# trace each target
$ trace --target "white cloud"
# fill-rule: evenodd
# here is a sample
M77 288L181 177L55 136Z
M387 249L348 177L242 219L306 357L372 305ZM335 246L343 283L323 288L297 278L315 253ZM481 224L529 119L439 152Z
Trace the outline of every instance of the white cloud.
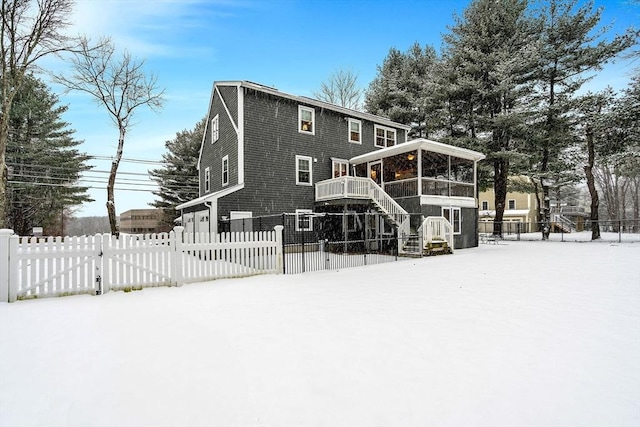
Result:
M93 38L105 36L111 37L118 49L126 49L136 56L184 56L199 51L199 49L192 50L181 43L180 35L197 27L205 26L208 19L221 14L214 9L227 3L202 0L170 0L164 1L142 0L131 1L125 0L82 0L77 2L71 19L72 25L67 29L70 34L83 34Z

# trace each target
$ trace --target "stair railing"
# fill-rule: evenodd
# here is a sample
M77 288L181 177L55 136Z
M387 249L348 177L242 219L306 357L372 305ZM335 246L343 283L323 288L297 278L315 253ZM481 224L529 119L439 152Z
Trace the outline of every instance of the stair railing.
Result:
M379 210L391 220L398 228L398 237L404 239L410 232L410 217L407 211L405 210L377 184L372 179L365 177L343 176L320 182L316 184L316 201L330 200L336 197L353 198L361 199L366 198L372 200Z
M453 225L443 216L430 216L425 218L421 226L423 239L422 246L423 249L427 247L429 243L441 241L446 241L448 246L453 253L454 247Z
M398 227L398 237L404 239L410 232L410 215L390 196L378 185L373 180L366 178L369 182L369 190L371 199L385 215L391 219Z
M553 217L553 222L560 225L563 229L563 231L568 232L576 229L576 223L571 220L565 216L561 214L554 214Z

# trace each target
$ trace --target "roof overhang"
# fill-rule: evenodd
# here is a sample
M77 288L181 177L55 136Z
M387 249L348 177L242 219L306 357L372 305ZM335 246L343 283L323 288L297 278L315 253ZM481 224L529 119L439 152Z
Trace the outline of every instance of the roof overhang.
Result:
M354 110L308 97L292 95L281 91L274 88L247 81L216 81L213 86L239 86L270 94L292 100L296 102L314 106L338 112L350 117L365 119L376 123L409 131L411 126L395 122L383 117L367 113Z
M479 152L442 143L422 138L417 139L402 143L365 154L354 157L348 161L352 164L359 164L369 162L420 149L449 155L470 160L477 161L483 160L486 156Z
M244 184L240 184L220 191L202 196L187 202L181 204L176 206L175 210L181 210L198 205L203 204L209 203L219 198L240 190L244 188Z

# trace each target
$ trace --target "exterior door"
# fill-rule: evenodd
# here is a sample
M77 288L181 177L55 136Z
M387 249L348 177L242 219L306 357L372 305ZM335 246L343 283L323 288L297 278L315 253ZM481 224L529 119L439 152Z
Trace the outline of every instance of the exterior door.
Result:
M381 161L377 161L369 164L369 177L380 186L382 186L382 163Z

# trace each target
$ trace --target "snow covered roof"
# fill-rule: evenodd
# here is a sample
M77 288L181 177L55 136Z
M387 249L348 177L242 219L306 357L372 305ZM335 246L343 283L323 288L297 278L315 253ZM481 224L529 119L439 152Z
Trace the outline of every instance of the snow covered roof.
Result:
M423 138L419 138L407 142L398 144L394 146L385 148L361 155L355 157L349 160L353 164L358 164L380 159L407 152L422 149L430 151L476 161L483 160L486 156L479 152L438 142Z

